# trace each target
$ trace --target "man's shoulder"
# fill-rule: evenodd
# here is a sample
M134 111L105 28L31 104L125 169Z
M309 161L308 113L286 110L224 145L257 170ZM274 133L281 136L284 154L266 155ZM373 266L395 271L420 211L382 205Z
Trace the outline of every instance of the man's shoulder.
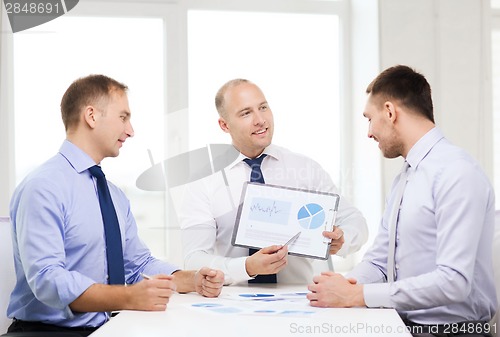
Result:
M429 154L426 159L431 160L443 167L452 167L460 164L467 166L477 166L478 164L477 160L472 157L465 149L459 146L452 143L444 138L440 142L436 144Z
M72 171L74 171L64 157L59 154L57 154L46 161L40 165L32 171L25 177L20 185L27 186L61 186L72 185L70 184L66 184L68 175L70 175Z
M435 172L438 176L450 178L465 177L475 180L480 178L489 181L479 162L463 148L444 139L436 145L422 161L424 167Z

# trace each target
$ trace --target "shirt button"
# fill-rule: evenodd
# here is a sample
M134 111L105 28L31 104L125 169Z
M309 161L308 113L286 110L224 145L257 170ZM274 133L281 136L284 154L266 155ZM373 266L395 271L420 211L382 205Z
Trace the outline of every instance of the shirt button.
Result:
M400 266L398 265L400 264L396 264L395 267L396 270L398 270Z

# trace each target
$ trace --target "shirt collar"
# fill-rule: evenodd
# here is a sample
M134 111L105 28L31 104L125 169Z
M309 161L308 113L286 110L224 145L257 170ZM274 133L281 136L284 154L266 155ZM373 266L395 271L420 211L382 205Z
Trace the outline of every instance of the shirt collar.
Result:
M444 136L441 131L436 126L429 131L421 138L420 138L410 150L407 155L406 160L412 168L416 168L419 164L431 150Z
M267 147L266 147L262 153L277 160L280 160L282 156L281 157L281 153L277 147L272 144L271 144ZM243 162L243 160L249 158L240 152L237 158L230 164L225 168L227 169L231 169L235 166Z
M77 146L65 139L59 150L60 154L67 159L67 160L76 171L80 173L86 170L90 167L96 165L92 158Z

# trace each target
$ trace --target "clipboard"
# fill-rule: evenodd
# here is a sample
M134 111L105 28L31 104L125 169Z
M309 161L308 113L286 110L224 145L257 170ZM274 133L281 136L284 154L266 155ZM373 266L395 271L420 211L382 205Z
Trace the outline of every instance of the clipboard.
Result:
M339 194L251 182L246 182L243 188L231 242L233 246L259 249L272 245L283 244L300 231L300 236L288 246L289 254L316 259L326 260L329 256L329 248L330 240L321 235L324 230L332 231L335 223L340 198Z

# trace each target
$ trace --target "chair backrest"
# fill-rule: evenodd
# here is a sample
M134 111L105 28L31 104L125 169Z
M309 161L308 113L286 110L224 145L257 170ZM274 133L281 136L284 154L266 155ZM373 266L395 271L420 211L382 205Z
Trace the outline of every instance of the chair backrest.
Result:
M6 332L8 327L12 321L7 318L6 312L10 296L15 284L15 273L13 259L11 233L10 222L8 217L0 217L0 238L2 241L0 244L0 255L1 259L0 266L0 273L1 277L0 284L0 334Z

